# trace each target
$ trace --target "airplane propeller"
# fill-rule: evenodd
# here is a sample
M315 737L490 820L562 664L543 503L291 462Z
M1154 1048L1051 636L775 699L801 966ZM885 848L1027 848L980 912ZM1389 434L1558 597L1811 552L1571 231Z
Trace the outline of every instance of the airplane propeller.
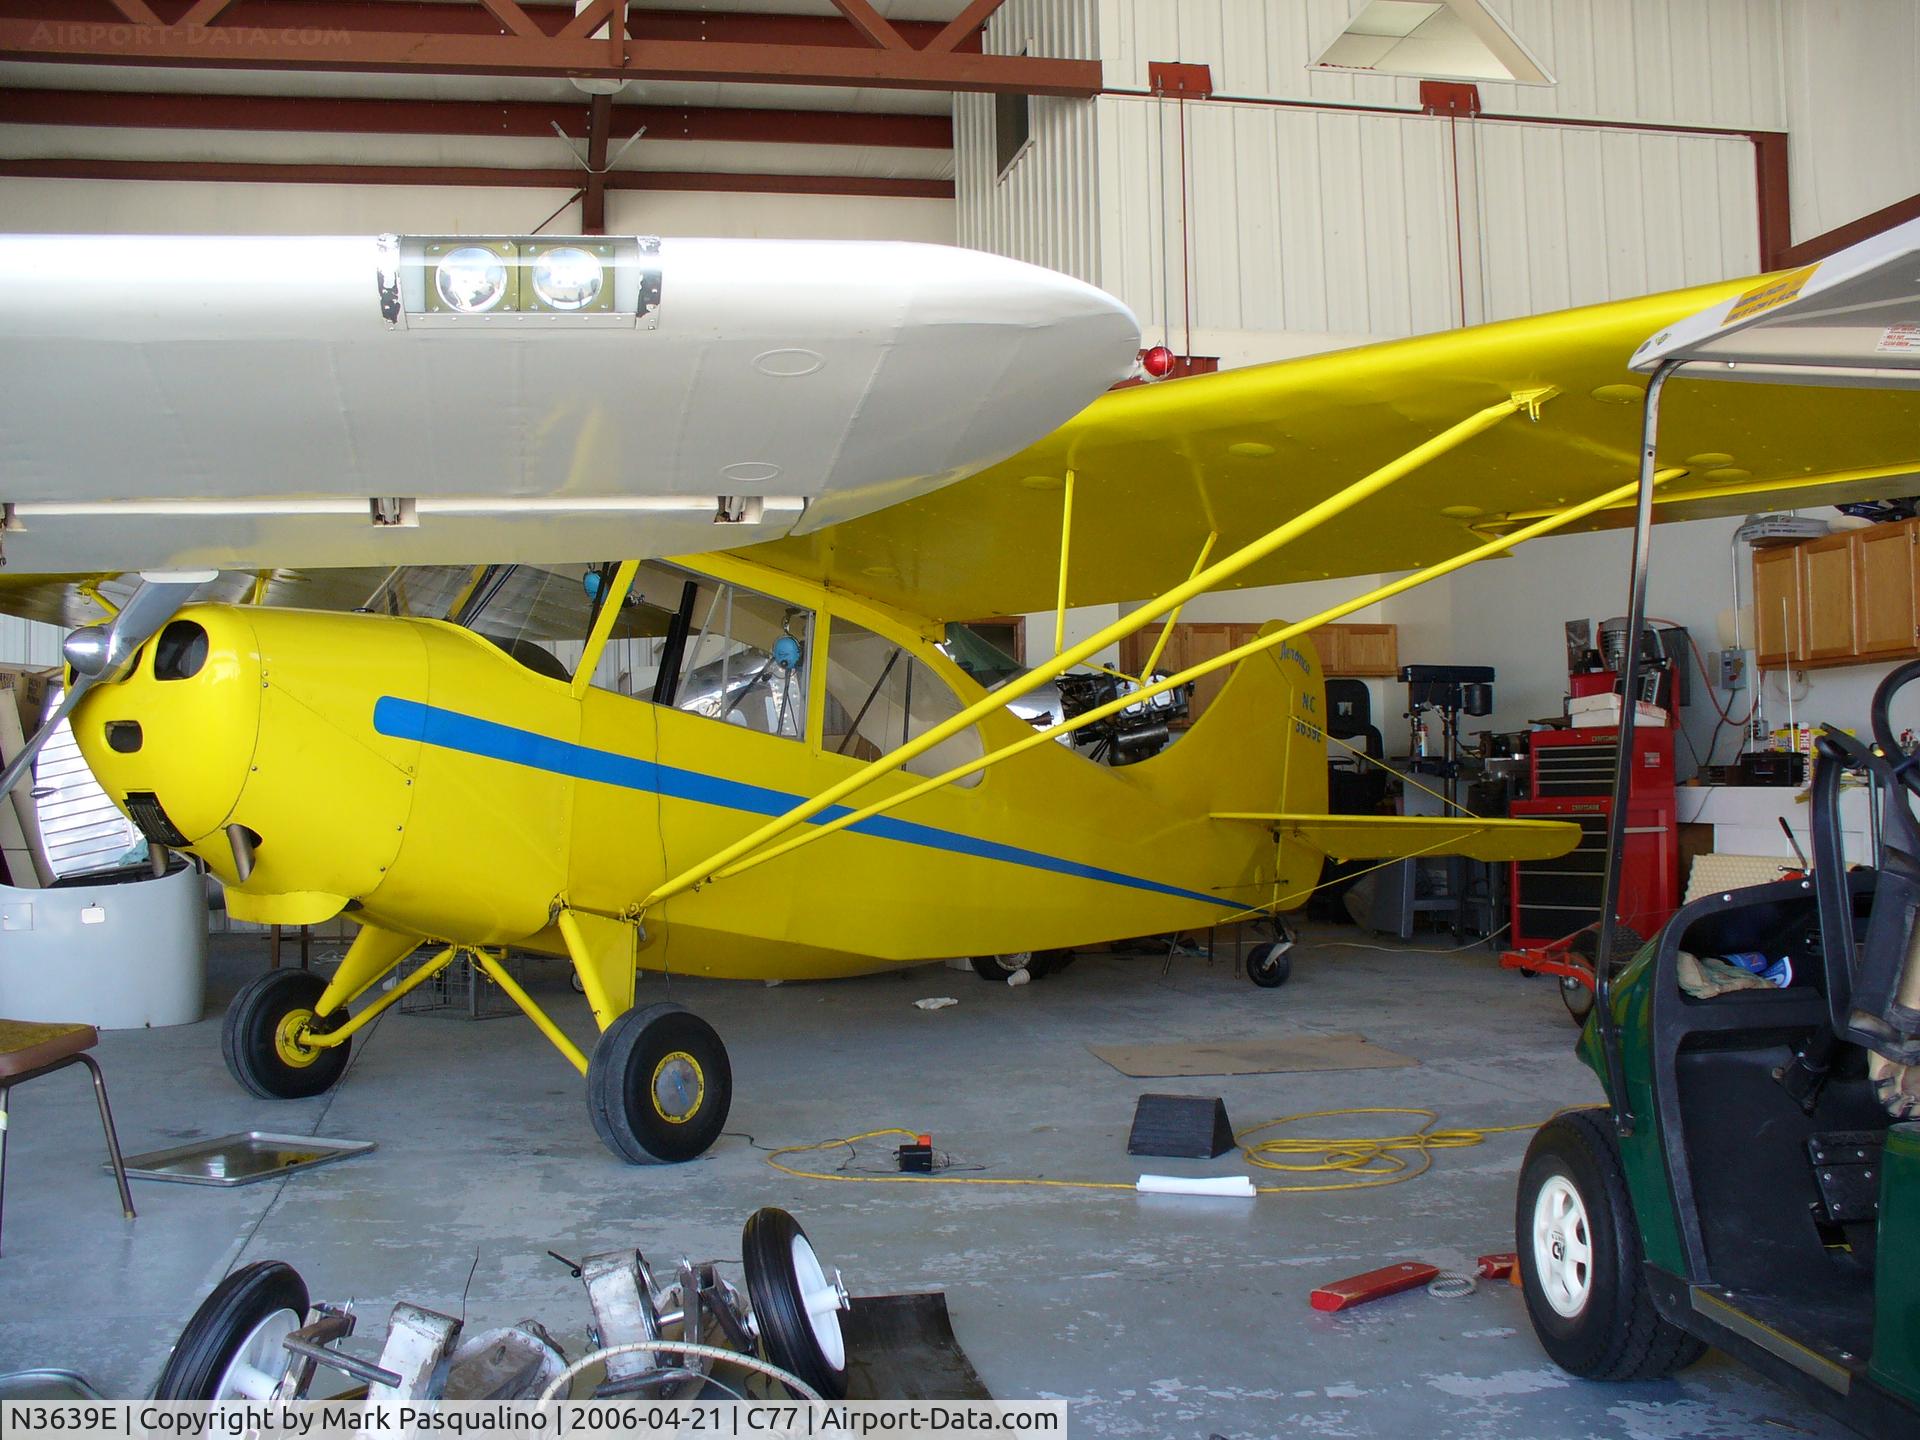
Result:
M142 572L140 587L108 622L76 628L65 637L61 652L72 672L72 681L59 708L0 773L0 797L5 797L30 770L41 748L95 684L124 678L143 645L157 633L199 587L217 578L218 571Z

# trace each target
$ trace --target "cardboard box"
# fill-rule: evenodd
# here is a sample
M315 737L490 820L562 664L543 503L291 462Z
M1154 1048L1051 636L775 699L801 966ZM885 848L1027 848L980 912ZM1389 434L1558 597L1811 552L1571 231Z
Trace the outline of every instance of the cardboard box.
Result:
M38 728L45 712L49 694L60 683L58 668L30 667L14 664L0 664L0 700L11 701L17 708L23 735L30 738Z
M1621 716L1621 697L1614 693L1570 698L1567 711L1574 727L1581 728L1595 728L1618 726ZM1667 712L1661 707L1642 701L1636 705L1636 726L1666 727L1669 722Z

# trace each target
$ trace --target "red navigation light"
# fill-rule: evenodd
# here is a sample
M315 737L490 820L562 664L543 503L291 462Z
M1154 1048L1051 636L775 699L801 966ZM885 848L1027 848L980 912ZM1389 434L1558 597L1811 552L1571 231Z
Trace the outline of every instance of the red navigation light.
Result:
M1169 348L1163 345L1156 345L1143 352L1140 362L1141 367L1147 377L1156 380L1164 378L1171 373L1175 365L1175 356Z

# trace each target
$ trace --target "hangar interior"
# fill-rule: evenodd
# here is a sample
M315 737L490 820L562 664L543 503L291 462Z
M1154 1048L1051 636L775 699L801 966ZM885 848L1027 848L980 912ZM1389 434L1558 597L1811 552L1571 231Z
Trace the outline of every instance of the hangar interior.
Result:
M1920 707L1896 682L1920 653L1920 423L1904 358L1920 352L1920 8L1898 0L144 0L0 1L0 763L28 764L0 808L0 1373L73 1371L104 1396L176 1395L195 1345L216 1391L244 1354L277 1376L288 1325L206 1337L207 1300L273 1260L360 1316L362 1354L400 1301L459 1316L469 1336L535 1318L569 1361L597 1347L576 1261L629 1248L702 1290L755 1310L736 1347L865 1395L1061 1399L1082 1434L1214 1436L1890 1436L1920 1429L1920 1294L1900 1256L1920 1215L1920 971L1911 760ZM855 1297L941 1294L924 1351L837 1326L834 1268ZM824 1267L754 1280L767 1206L797 1216ZM257 1179L239 1154L166 1155L250 1132L310 1162ZM77 1058L97 1062L132 1179L114 1183ZM347 316L417 344L418 371L375 371ZM1420 1284L1338 1282L1417 1265ZM1768 316L1813 341L1769 351ZM61 1393L46 1373L0 1394Z

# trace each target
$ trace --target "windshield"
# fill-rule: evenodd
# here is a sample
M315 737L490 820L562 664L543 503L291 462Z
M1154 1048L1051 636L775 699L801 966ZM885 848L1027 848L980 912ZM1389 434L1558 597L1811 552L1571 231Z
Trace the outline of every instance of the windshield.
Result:
M1007 679L1024 672L1025 668L1012 656L974 627L964 623L950 623L947 628L943 649L959 668L984 688L991 688Z

